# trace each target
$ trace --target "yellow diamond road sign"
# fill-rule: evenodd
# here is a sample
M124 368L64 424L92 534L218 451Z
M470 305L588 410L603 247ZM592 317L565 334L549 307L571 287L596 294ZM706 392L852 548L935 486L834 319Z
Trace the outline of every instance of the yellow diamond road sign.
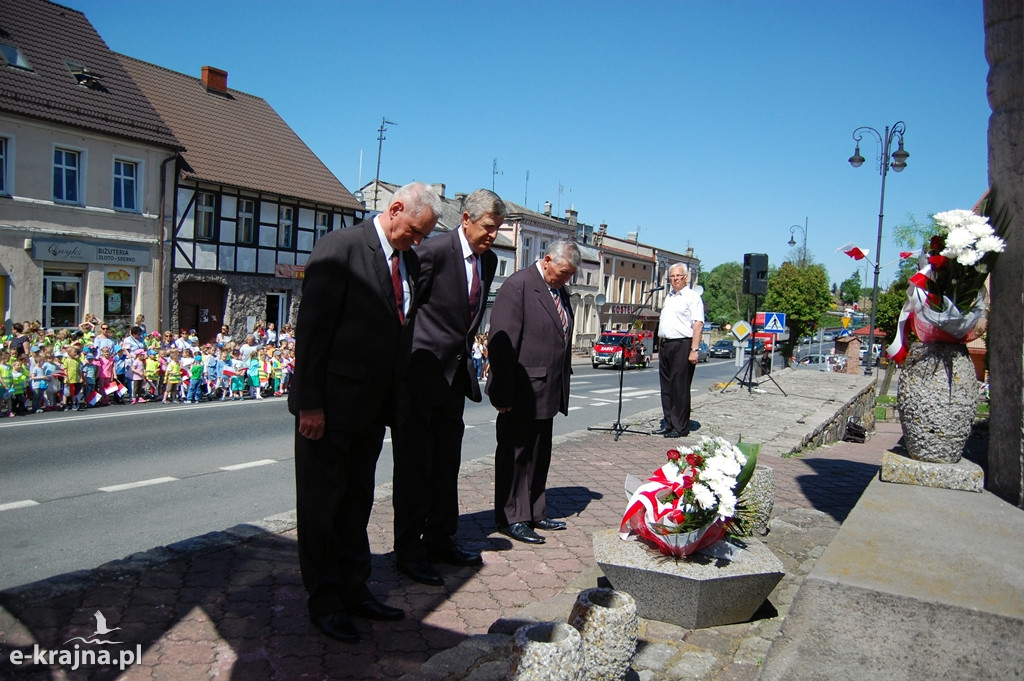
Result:
M744 340L751 332L751 328L748 322L741 320L735 323L732 328L732 334L739 340Z

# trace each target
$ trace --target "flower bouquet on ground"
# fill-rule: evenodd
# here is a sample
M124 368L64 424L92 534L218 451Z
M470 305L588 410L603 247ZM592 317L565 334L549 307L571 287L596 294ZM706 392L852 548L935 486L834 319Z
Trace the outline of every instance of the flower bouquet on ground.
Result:
M655 545L664 555L680 557L689 555L712 545L722 539L737 513L737 499L753 473L756 465L756 455L746 456L734 445L722 438L703 437L695 448L670 449L667 453L668 461L632 493L620 525L620 537L625 540L632 532Z
M897 362L902 362L907 356L907 332L911 329L921 342L958 344L969 340L979 321L985 316L986 294L984 283L995 255L1005 249L1005 243L995 232L988 219L966 210L953 210L933 215L936 232L922 252L919 261L919 271L911 277L907 300L899 317L897 336L886 352Z

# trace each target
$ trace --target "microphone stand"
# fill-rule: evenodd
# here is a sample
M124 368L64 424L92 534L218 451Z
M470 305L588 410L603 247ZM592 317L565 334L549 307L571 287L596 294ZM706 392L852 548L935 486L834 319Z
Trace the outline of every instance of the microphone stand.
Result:
M609 427L588 427L588 431L602 431L615 433L614 440L617 441L622 433L626 432L636 434L650 435L648 431L633 430L621 423L623 392L624 373L626 362L626 351L627 343L631 342L631 337L628 333L638 320L642 311L650 302L655 292L663 290L665 286L659 286L650 290L646 299L636 312L619 344L622 352L619 370L618 404L616 421Z

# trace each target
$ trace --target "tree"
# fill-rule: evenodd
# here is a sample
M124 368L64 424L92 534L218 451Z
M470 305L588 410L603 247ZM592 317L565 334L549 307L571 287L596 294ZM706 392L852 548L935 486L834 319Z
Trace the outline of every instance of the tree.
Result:
M790 263L784 263L781 267L771 272L768 279L768 287L763 306L765 310L782 312L787 315L787 321L790 331L789 340L785 341L782 348L785 359L791 357L798 338L810 331L823 314L833 306L833 299L829 289L829 281L825 269L819 265L800 268Z
M860 270L855 270L852 275L841 283L839 287L839 297L842 302L848 304L852 304L856 302L860 299L862 292L862 288L860 278Z
M730 324L744 317L747 296L742 291L742 265L737 262L728 262L717 266L702 276L701 282L704 287L703 297L705 308L705 318L709 323Z

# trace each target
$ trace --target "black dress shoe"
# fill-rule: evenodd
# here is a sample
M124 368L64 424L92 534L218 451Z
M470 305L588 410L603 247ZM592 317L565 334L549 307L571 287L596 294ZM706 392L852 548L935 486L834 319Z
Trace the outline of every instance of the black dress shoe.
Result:
M666 427L659 427L659 428L652 431L653 436L654 435L663 435L669 431L670 430Z
M545 539L534 532L527 522L517 522L505 527L499 528L499 532L514 539L525 543L536 544L541 544L545 543Z
M345 612L334 612L321 616L312 618L313 624L328 637L344 643L358 643L361 637L359 632L349 618Z
M534 521L530 523L533 529L537 529L549 531L562 530L566 529L567 525L564 521L555 520L550 518L546 518L540 521Z
M428 545L427 550L427 557L433 562L438 562L461 567L468 566L478 566L483 564L482 555L478 552L463 549L453 541L449 543L436 545Z
M397 621L403 619L405 616L404 610L386 605L371 596L359 602L346 604L346 611L349 615L358 616L366 619L382 621Z
M678 438L683 437L689 433L685 433L675 430L671 430L663 434L665 438Z
M397 570L414 581L423 584L434 586L444 586L444 579L437 573L431 564L425 561L407 561L399 560L397 563Z

